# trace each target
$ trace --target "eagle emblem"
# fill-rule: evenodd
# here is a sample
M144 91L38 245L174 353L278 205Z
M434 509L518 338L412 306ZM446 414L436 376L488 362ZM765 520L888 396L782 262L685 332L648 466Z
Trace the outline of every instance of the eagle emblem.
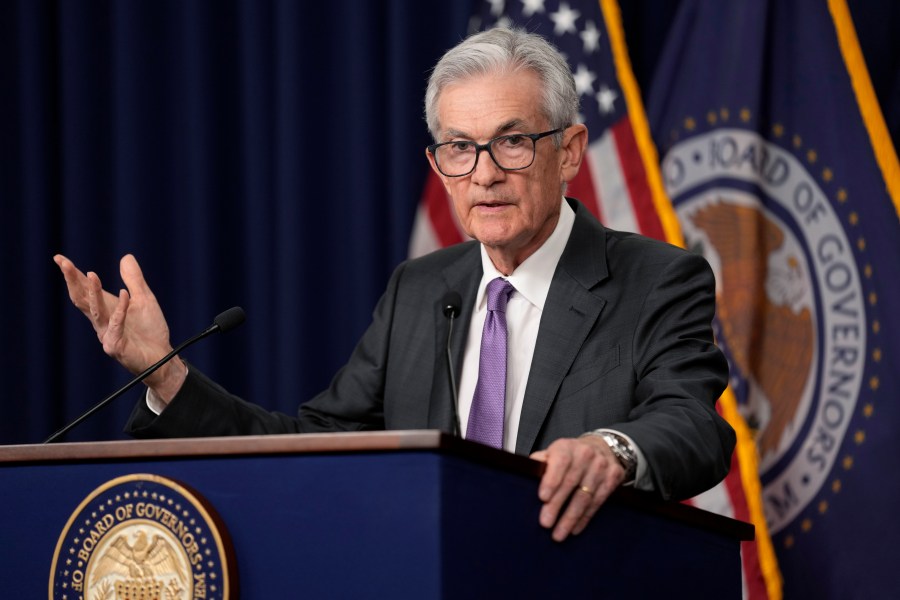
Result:
M229 556L228 534L205 499L176 481L156 474L138 473L123 475L103 483L87 496L71 516L57 543L50 574L50 598L56 600L185 600L192 598L226 600L236 594L236 580L232 581L235 564Z
M95 567L90 569L90 588L95 588L99 583L102 589L111 589L103 582L108 578L114 577L117 598L160 598L162 584L166 584L167 597L180 597L189 581L190 570L174 545L163 536L155 533L150 537L143 526L132 526L112 539L108 546L100 554ZM129 538L135 540L129 544Z
M867 361L867 333L877 333L878 323L866 324L867 305L875 303L876 297L865 293L865 279L871 278L855 255L865 250L865 240L859 233L854 241L843 219L852 227L854 213L831 203L836 182L828 181L829 189L822 189L823 173L798 152L796 135L788 148L781 145L785 138L769 140L753 130L724 126L685 137L670 149L663 160L663 173L689 248L707 258L717 277L717 311L714 330L720 347L726 352L731 369L731 384L740 412L755 435L767 524L773 534L791 525L818 498L834 489L826 485L842 453L863 387Z
M807 291L806 279L801 271L802 257L782 253L785 235L776 223L756 207L725 202L719 198L695 211L691 218L695 226L703 231L719 258L720 264L717 315L723 340L719 340L728 350L735 364L751 386L757 386L762 406L751 406L748 422L757 429L757 444L762 458L777 451L784 435L795 422L813 359L815 327L810 309L799 301Z

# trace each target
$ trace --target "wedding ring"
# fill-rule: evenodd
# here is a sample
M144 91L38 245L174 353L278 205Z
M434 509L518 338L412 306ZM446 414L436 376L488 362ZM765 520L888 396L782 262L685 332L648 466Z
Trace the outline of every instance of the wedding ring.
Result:
M578 489L580 489L580 491L585 493L589 495L593 495L593 491L588 487L586 486L582 486Z

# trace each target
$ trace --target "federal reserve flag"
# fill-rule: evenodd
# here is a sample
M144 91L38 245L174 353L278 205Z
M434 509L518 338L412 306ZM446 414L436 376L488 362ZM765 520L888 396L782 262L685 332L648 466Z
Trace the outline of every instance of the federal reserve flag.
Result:
M900 303L900 169L871 87L845 0L683 0L649 93L648 114L660 154L664 183L678 215L687 246L707 257L716 272L718 285L717 337L730 360L733 390L744 415L756 433L764 507L788 598L889 598L900 593L897 541L900 536L900 476L896 475L900 454L900 322L896 308Z

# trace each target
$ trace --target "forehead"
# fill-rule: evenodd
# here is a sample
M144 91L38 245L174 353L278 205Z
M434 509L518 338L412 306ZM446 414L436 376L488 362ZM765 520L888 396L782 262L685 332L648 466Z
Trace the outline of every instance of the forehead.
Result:
M504 132L516 130L532 132L548 124L543 114L543 99L540 79L533 71L521 70L515 72L474 76L446 86L438 97L437 114L442 137L464 135L473 139L487 139Z

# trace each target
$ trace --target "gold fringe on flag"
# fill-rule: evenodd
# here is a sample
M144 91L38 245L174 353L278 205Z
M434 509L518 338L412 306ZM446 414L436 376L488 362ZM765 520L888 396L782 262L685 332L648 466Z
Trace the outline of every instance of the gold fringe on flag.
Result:
M644 166L654 206L661 223L666 241L680 247L684 247L684 239L675 212L663 186L657 150L653 142L643 105L639 88L633 74L622 27L620 10L616 0L600 0L600 5L609 35L616 72L623 91L628 112L641 158Z
M888 131L864 60L850 12L845 0L829 0L828 5L836 30L838 42L844 62L850 76L852 87L877 161L896 212L900 218L900 165Z
M774 548L766 523L762 498L762 488L758 473L758 453L753 434L738 410L736 399L729 385L719 400L723 416L735 430L737 439L736 447L741 473L741 480L751 520L756 529L756 539L760 568L766 587L769 600L782 600L783 583Z
M686 246L674 208L665 191L662 181L657 150L653 142L638 86L633 75L622 28L620 10L616 0L599 0L609 36L618 77L623 90L629 115L652 193L654 204L668 242L681 247ZM737 402L730 387L725 390L719 402L725 418L735 430L737 437L736 451L741 472L742 484L751 520L755 527L758 558L769 600L782 600L782 578L765 518L762 500L762 487L759 479L757 450L753 436L737 408Z

